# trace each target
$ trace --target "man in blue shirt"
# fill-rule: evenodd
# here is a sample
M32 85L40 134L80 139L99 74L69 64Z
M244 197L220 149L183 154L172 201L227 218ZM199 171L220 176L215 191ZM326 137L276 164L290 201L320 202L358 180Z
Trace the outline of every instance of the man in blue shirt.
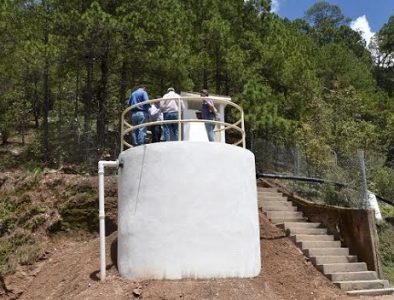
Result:
M138 89L133 92L130 97L128 102L129 106L137 105L131 109L131 125L136 126L145 123L149 118L149 111L150 105L149 103L141 105L136 104L149 100L145 85L141 85ZM131 142L133 146L143 145L145 143L146 131L146 127L141 127L137 129L134 129L131 133Z

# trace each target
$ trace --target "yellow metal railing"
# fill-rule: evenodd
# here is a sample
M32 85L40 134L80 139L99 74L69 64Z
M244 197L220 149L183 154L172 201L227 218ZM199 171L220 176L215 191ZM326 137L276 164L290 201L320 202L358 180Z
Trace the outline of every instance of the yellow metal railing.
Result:
M235 145L241 145L245 149L245 138L244 115L243 109L238 105L230 101L213 97L181 97L179 98L167 98L165 99L161 98L149 100L130 106L124 110L121 116L121 151L123 151L125 147L130 148L134 147L127 141L131 132L139 128L155 125L160 125L178 123L178 140L182 142L182 132L181 128L183 123L209 123L221 126L214 132L219 132L233 129L239 132L242 137L233 144ZM168 120L148 122L134 126L130 124L127 120L130 120L129 115L132 109L138 106L142 106L145 104L151 104L165 100L177 100L178 108L182 107L180 102L197 102L201 103L205 99L210 99L215 104L223 104L231 106L237 109L240 114L240 118L234 123L227 123L223 121L200 119L182 119L182 113L178 113L178 120Z

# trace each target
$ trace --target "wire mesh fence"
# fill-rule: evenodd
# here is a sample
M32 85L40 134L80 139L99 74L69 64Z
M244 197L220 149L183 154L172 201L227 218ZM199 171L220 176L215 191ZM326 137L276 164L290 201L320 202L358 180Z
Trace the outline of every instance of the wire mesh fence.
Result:
M281 174L286 176L287 179L278 179L283 184L292 191L307 199L317 202L348 207L367 207L368 187L367 175L384 164L384 159L375 153L360 151L348 155L338 154L333 151L325 151L321 153L311 153L301 146L278 143L260 138L255 138L251 143L251 150L255 154L256 162L256 169L259 173L275 175ZM319 182L304 181L306 178L314 178L323 179ZM320 159L315 159L317 154Z

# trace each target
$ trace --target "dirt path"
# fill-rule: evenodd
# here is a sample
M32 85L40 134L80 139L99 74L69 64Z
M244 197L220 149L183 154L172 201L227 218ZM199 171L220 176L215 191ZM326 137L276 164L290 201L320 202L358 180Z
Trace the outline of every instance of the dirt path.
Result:
M132 299L136 298L149 299L266 299L274 300L279 299L319 300L330 299L369 299L390 300L393 296L369 297L349 297L339 290L306 260L299 249L275 227L270 224L265 217L261 215L262 272L258 277L249 279L188 280L166 281L152 281L132 282L120 278L114 262L116 250L116 231L107 238L108 267L106 283L100 283L98 279L99 259L99 242L98 238L83 242L79 242L66 239L56 242L48 255L46 259L31 267L29 271L20 271L11 277L7 278L7 287L13 291L5 298L34 299Z

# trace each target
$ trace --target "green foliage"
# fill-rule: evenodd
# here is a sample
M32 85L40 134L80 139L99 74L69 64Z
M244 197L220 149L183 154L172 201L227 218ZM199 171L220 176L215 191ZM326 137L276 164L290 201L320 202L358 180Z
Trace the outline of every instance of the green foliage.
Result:
M244 90L237 100L244 109L245 113L245 120L250 123L252 130L276 129L284 131L289 131L294 127L294 123L290 120L287 120L278 114L278 108L281 102L283 102L283 95L279 94L275 94L269 86L255 80L251 80L245 85Z
M376 71L376 75L379 86L383 89L388 93L390 97L394 97L394 87L393 83L394 79L394 15L389 18L387 23L382 26L381 30L377 34L375 48L373 49L376 54L376 58L375 56L377 66Z
M311 6L305 13L305 18L316 27L321 27L325 22L335 27L350 22L350 19L345 17L342 12L339 6L330 4L325 1L319 1Z
M375 83L372 73L372 65L368 64L356 57L352 51L342 44L330 44L323 46L320 50L320 56L318 59L318 70L319 76L324 82L325 87L330 89L343 88L347 88L351 86L359 90L369 90L373 88Z
M33 171L18 172L14 175L0 178L0 277L13 272L19 264L31 264L44 254L44 245L47 241L49 235L60 232L79 230L86 233L97 231L98 227L97 192L88 179L77 175L72 176L56 173L48 174L47 170L37 169Z
M389 19L387 23L385 23L381 29L378 34L378 42L380 47L380 51L383 53L392 54L394 53L394 15L389 18Z
M147 82L150 98L160 97L169 85L182 90L208 88L212 92L231 95L244 108L247 128L255 135L273 139L278 142L290 141L304 148L309 161L318 171L327 168L333 152L339 155L349 155L359 149L378 151L387 158L387 167L394 160L392 86L392 69L389 65L390 59L376 67L360 35L348 26L348 19L338 6L323 2L315 3L305 14L305 20L286 21L270 12L271 1L124 1L48 1L2 1L0 8L0 38L2 55L0 59L0 130L3 140L7 141L10 134L24 134L28 128L35 127L39 133L34 141L17 156L3 150L0 168L16 167L23 161L29 170L44 165L56 167L71 163L95 167L96 160L108 153L113 157L117 155L119 144L119 117L130 91L141 82ZM377 40L378 50L388 58L392 53L392 16L379 32Z
M0 238L0 275L3 276L12 273L18 265L24 265L31 264L43 255L44 251L41 242L38 237L32 235L27 231L22 230L18 229L12 237L4 236Z
M374 191L379 195L385 198L392 200L394 200L394 184L393 186L394 178L394 171L392 168L386 167L382 167L380 168L375 170L373 174L371 174L371 180L375 190Z
M379 154L386 163L370 170L370 184L378 193L390 199L394 198L394 130L393 79L394 15L378 32L374 53L379 53L374 63L360 34L348 27L349 20L338 6L322 1L316 3L306 11L304 20L288 21L270 12L271 1L152 0L88 1L72 0L18 1L0 0L0 131L3 143L17 144L18 151L0 144L0 171L20 167L28 174L12 193L0 194L0 233L8 238L0 241L0 265L9 269L18 262L27 263L39 255L40 245L24 237L25 232L35 232L48 225L51 230L94 229L97 223L96 193L90 188L79 188L78 194L73 188L67 199L60 192L54 209L60 214L60 219L49 226L44 219L52 208L33 202L28 192L39 184L44 175L44 167L61 167L66 164L77 164L78 168L95 169L97 160L106 155L116 158L119 150L119 117L131 90L141 83L146 83L151 98L160 97L169 85L181 90L196 90L207 88L213 93L229 95L244 108L247 131L255 137L265 137L278 146L287 143L302 149L310 172L332 180L347 181L358 176L356 169L333 167L333 157L350 158L359 148ZM312 192L325 198L326 203L350 205L350 197L330 186L320 191ZM26 248L20 250L20 258L5 258L17 248L22 240L26 242ZM15 243L8 239L18 227L24 234L15 235ZM26 135L34 129L36 133L24 144ZM228 119L234 118L230 110Z
M378 233L379 239L379 252L381 261L383 265L383 271L386 279L388 279L392 284L394 281L394 227L384 222L382 222L377 224Z
M53 231L59 231L57 230L67 231L79 229L93 231L98 229L98 225L97 202L97 196L95 190L94 192L90 186L87 189L78 187L78 194L71 198L64 201L58 201L57 208L61 216L61 218L59 222L50 229Z

